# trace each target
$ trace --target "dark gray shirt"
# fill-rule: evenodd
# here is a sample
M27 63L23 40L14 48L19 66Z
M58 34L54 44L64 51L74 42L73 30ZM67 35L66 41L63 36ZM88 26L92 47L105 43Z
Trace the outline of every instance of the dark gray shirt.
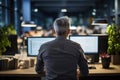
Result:
M76 76L77 74L76 69L77 71L77 64L79 67L81 75L86 76L88 75L88 67L87 60L85 59L83 51L79 44L69 40L64 37L57 37L55 40L48 42L44 44L40 47L38 57L37 56L36 71L37 73L41 73L44 69L45 67L46 75L46 80L52 80L59 77L68 78L70 78L72 80L76 80Z

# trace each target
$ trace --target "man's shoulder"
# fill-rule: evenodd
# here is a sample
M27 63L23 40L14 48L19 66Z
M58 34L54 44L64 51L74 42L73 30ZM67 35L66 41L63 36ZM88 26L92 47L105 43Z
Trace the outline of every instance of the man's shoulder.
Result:
M54 40L50 41L49 41L42 44L42 46L50 45L55 42L54 41Z
M69 40L67 41L74 45L78 45L80 44L76 42L71 40Z

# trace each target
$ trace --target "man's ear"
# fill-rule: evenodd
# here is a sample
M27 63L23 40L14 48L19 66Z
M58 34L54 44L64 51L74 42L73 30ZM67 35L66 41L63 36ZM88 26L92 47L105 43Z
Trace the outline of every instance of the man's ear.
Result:
M70 29L68 29L66 34L69 35L70 33Z
M68 28L68 35L71 31L70 28L69 30Z

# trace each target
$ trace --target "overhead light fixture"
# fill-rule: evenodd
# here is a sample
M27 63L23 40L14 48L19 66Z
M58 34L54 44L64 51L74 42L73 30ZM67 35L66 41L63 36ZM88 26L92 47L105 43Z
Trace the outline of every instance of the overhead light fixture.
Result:
M38 11L37 7L35 10L34 8L34 12L38 12Z
M96 12L92 12L92 15L95 16L96 14Z
M67 12L67 9L61 9L61 12Z
M93 9L93 12L96 12L96 9Z
M107 19L103 19L99 18L101 19L96 19L93 21L91 25L94 25L103 26L101 25L106 26L108 25L108 23Z
M22 27L36 27L36 25L34 21L23 21L21 24Z
M2 4L1 0L0 3L1 4Z

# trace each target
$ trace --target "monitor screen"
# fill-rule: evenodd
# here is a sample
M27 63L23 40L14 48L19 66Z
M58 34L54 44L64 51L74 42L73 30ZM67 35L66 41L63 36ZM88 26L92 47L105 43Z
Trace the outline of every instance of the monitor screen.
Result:
M55 39L55 37L28 37L27 40L28 44L27 45L27 52L28 56L37 56L38 55L38 51L40 47L43 43L45 43L49 41L51 41Z
M98 36L83 36L79 35L81 36L70 36L70 40L71 40L80 44L85 54L98 54Z

